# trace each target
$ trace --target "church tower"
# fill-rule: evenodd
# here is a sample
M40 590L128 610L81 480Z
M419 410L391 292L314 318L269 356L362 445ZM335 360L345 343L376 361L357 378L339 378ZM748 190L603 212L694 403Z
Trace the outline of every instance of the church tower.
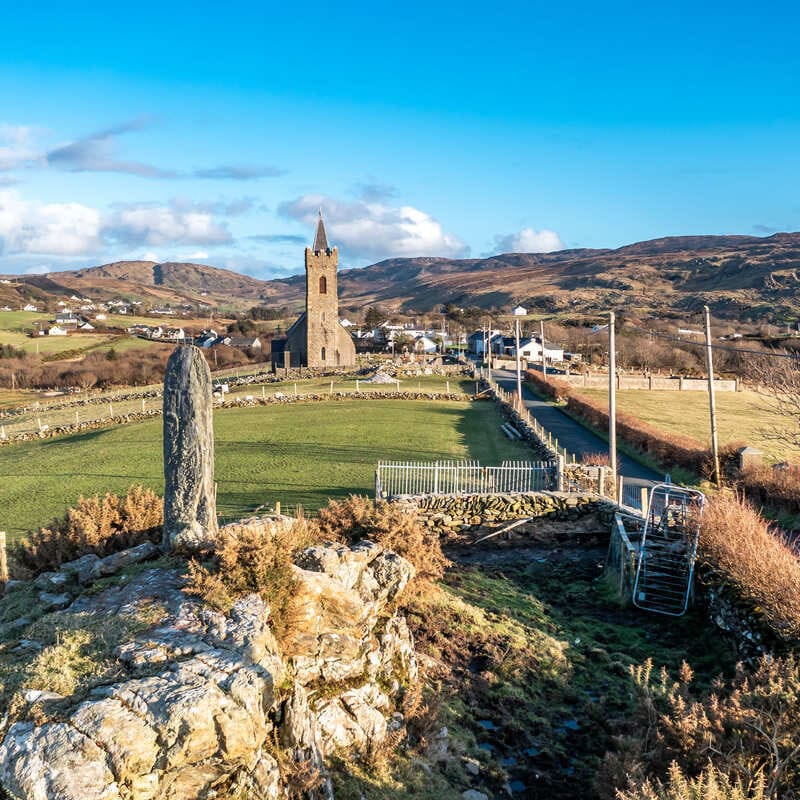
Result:
M305 249L306 291L306 342L307 366L311 368L349 366L355 363L355 354L349 335L343 338L339 318L337 270L338 266L338 248L329 246L321 210L320 209L313 246Z
M329 245L320 209L313 246L305 249L306 291L305 310L289 328L285 339L273 339L271 345L273 369L287 370L304 366L312 369L329 369L339 367L353 367L356 362L355 346L349 332L339 322L337 269L338 265L338 249Z

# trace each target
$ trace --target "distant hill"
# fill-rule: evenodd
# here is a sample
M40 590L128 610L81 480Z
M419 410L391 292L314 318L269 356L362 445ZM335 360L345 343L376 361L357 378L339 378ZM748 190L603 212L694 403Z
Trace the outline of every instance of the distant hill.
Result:
M54 272L43 275L7 276L13 284L0 284L0 304L27 302L51 303L74 294L100 300L106 300L123 297L153 305L164 304L207 304L215 307L238 308L242 309L261 303L270 303L278 290L273 282L267 282L229 270L193 263L138 261L123 261L71 271Z
M502 310L520 302L534 312L579 315L615 308L641 315L677 316L700 309L707 302L718 317L797 320L800 315L800 233L780 233L769 237L731 236L670 237L632 244L616 249L574 249L545 254L512 253L477 259L415 258L392 258L364 268L340 270L340 294L342 309L359 310L373 304L408 313L432 311L446 303ZM150 303L185 303L244 308L257 304L301 306L304 295L304 275L267 281L202 264L129 261L39 276L14 276L12 284L0 284L0 304L18 304L23 300L54 301L74 293L101 300L122 296Z

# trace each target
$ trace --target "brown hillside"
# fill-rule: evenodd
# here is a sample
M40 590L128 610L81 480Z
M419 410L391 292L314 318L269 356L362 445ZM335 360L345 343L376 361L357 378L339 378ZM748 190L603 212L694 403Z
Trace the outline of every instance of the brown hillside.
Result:
M645 316L683 316L709 303L718 317L796 321L800 315L800 233L781 233L769 237L731 236L668 237L612 249L575 249L546 254L511 253L478 259L414 258L391 258L365 268L340 270L341 308L359 310L377 303L393 311L428 312L448 303L502 310L519 301L535 312L574 316L614 308ZM206 303L218 306L245 308L258 303L299 308L304 297L304 275L268 281L201 264L128 261L41 276L18 276L19 286L0 285L2 301L14 305L24 298L47 302L76 292L99 300L122 296L154 303Z

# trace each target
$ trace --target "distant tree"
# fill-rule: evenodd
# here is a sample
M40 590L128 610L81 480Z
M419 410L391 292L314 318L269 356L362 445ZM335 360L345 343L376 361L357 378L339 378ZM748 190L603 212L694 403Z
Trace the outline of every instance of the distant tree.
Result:
M371 306L367 311L365 315L365 324L367 328L376 328L388 319L388 316L384 310L376 306Z
M257 331L257 327L254 321L248 318L238 318L227 326L227 333L245 336L249 335Z
M752 357L748 365L747 375L771 412L782 418L782 423L772 425L763 431L765 437L788 445L793 448L800 448L800 360L796 357L777 357L790 355L783 350L769 355Z
M284 305L280 307L268 306L255 306L249 309L247 313L247 317L252 320L264 321L268 321L287 318L290 314L288 307Z
M404 348L409 352L413 350L414 346L414 340L408 334L402 333L398 333L394 338L394 349L395 353L402 353Z

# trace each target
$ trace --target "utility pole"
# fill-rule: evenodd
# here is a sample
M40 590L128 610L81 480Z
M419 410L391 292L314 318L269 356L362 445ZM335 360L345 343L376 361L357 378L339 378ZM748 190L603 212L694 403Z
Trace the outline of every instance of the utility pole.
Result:
M616 417L616 369L615 346L615 314L612 310L609 315L609 454L610 468L614 481L614 493L616 496L617 475Z
M541 353L542 372L545 379L547 375L547 371L545 353L544 325L543 320L540 321L540 331Z
M521 371L520 348L520 334L519 321L518 317L515 321L515 332L516 348L515 346L516 358L517 386L517 392L518 404L520 411L522 408L522 392Z
M710 413L712 453L714 465L714 479L717 486L721 486L721 481L718 446L714 385L713 361L710 319L710 309L706 304L704 307L706 351Z

